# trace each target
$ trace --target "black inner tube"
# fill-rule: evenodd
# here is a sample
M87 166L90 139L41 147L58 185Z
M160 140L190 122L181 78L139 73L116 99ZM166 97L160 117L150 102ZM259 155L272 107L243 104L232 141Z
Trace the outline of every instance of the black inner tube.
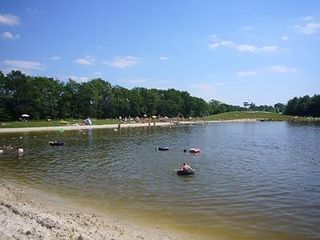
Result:
M158 147L158 150L161 151L168 151L170 149L167 147Z

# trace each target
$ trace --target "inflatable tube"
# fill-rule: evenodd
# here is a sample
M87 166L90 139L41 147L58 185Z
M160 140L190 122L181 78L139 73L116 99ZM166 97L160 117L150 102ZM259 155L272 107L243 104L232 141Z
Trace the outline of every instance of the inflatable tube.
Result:
M60 141L52 141L48 143L52 146L60 146L64 145L64 142Z
M198 148L193 148L188 151L191 153L200 153L200 149Z
M170 149L167 147L158 147L157 150L162 151L168 151Z
M195 173L195 171L191 170L184 170L180 169L177 171L177 175L191 175Z

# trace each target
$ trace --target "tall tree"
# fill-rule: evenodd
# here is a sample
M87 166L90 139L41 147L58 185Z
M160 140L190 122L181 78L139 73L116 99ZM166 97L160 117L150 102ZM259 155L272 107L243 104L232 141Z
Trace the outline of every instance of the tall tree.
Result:
M61 90L58 106L59 116L62 118L78 118L83 117L80 113L80 105L82 104L79 99L81 85L75 81L71 79L69 79L67 83L64 86L62 92Z
M281 103L278 103L274 105L275 112L279 113L283 113L285 110L286 105L285 105Z
M36 77L32 79L32 95L33 99L32 103L33 107L33 117L37 119L43 119L48 117L56 119L59 115L58 107L60 98L61 98L61 94L63 89L63 85L59 81L52 78L40 77Z
M6 88L7 92L7 109L12 117L14 119L18 119L22 114L27 113L32 115L33 111L33 94L32 77L26 75L19 71L12 71L11 73L7 74L6 79L7 84Z
M4 74L0 71L0 103L0 120L4 120L8 118L7 112L6 109L6 102L7 98L6 93L6 78Z

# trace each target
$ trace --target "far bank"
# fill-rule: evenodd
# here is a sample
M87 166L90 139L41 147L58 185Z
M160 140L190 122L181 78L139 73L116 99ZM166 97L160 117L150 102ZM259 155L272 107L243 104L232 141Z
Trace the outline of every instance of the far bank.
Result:
M0 133L21 132L46 131L55 131L95 129L107 128L114 129L133 127L144 127L167 126L173 126L181 124L200 124L216 122L245 122L268 121L279 121L302 122L319 122L320 118L315 118L292 116L271 112L256 112L252 111L246 112L230 112L212 115L204 117L192 118L187 119L185 118L161 119L148 119L148 118L138 122L132 121L120 121L116 119L97 119L93 121L93 125L84 125L81 120L69 120L67 121L63 120L57 121L33 120L22 122L18 121L8 122L0 122Z

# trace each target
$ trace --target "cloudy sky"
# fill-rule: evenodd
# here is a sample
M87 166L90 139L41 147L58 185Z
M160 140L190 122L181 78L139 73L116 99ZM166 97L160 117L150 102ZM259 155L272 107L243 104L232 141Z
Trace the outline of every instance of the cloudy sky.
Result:
M0 5L0 68L5 74L14 69L18 69L28 74L52 76L64 81L70 78L80 82L100 77L115 85L131 88L136 86L161 89L174 88L188 91L191 95L201 97L207 100L215 99L231 104L240 105L245 101L271 105L280 102L286 103L288 99L297 96L320 94L320 1L299 1L285 0L281 1L263 0L255 1L171 0L75 1L41 1L1 0Z

